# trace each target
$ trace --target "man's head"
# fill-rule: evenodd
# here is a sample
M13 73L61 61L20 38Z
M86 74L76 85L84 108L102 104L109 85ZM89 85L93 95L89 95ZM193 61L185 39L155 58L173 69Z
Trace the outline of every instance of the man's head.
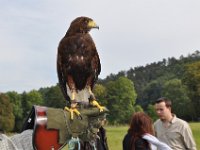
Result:
M168 99L164 97L160 97L162 98L157 99L155 103L155 106L156 112L159 118L164 121L170 121L172 117L171 107L172 103L171 100Z

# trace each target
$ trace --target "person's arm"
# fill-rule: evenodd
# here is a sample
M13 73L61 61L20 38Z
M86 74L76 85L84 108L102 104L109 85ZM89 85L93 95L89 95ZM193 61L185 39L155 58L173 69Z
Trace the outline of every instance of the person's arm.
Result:
M195 141L194 141L191 129L189 125L187 123L184 127L183 131L182 129L182 134L186 148L188 149L186 150L197 150L196 147Z
M163 150L172 150L168 145L160 141L154 136L150 134L145 134L143 137L143 139L147 140L148 142L156 146L158 149Z

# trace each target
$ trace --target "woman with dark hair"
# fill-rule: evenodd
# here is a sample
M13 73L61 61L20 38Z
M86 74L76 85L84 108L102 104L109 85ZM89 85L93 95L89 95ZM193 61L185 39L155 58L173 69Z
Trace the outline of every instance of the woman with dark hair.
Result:
M154 134L153 127L153 123L150 117L146 114L142 112L136 112L138 113L134 113L131 119L130 128L129 126L128 132L125 136L123 142L123 150L153 150L157 148L159 149L166 150L172 150L171 148L164 143L160 142L157 138L152 135Z

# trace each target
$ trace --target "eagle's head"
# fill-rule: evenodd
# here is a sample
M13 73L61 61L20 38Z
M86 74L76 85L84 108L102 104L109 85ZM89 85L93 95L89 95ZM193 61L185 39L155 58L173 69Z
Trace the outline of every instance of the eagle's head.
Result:
M77 18L71 22L71 23L70 27L68 31L78 33L88 33L92 28L96 28L99 29L99 27L91 18L85 17L79 17Z

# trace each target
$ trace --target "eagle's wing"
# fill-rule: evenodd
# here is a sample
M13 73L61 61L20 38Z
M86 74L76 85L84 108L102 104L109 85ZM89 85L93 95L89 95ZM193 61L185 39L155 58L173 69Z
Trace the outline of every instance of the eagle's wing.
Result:
M90 72L90 78L88 75L88 79L91 78L91 82L93 82L89 85L91 85L91 89L93 89L95 83L98 79L98 75L100 74L101 70L101 65L100 60L95 44L93 40L89 34L88 34L86 35L85 36L84 43L86 47L87 51L91 51L90 64L91 65L90 68L91 69Z
M96 73L97 79L99 74L100 74L101 70L101 65L99 57L99 55L97 53L98 59L98 66L97 75Z
M59 82L60 87L65 99L70 103L70 99L67 93L66 83L66 81L67 83L66 78L64 74L64 70L63 66L64 67L62 63L62 58L61 54L62 56L61 48L62 50L62 46L63 45L59 44L57 58L57 71Z
M92 67L95 71L94 70L95 73L93 81L91 89L92 88L93 89L95 83L98 79L98 75L100 74L101 70L101 65L98 53L97 52L94 58L93 59L93 63L92 61L93 67Z

